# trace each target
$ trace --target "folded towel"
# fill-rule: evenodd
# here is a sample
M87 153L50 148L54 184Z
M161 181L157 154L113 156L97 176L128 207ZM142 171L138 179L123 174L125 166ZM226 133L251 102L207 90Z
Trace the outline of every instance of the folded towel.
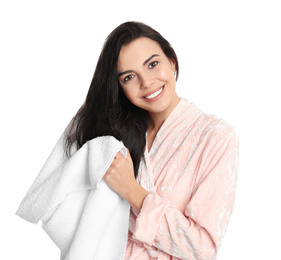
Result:
M112 162L116 154L120 151L123 156L127 156L126 149L123 144L111 136L104 136L93 139L84 144L78 151L73 152L70 158L65 155L64 146L65 134L63 134L54 148L45 164L24 198L15 214L32 223L37 223L40 219L42 222L42 227L61 250L61 259L66 260L82 260L105 259L119 260L124 258L125 251L128 237L128 230L130 209L130 205L116 193L108 187L102 178L105 173Z

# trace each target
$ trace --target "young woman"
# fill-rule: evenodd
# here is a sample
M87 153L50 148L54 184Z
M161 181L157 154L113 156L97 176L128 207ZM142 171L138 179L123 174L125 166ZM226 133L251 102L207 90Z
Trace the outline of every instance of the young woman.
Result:
M112 161L103 178L107 185L131 205L128 240L126 248L125 259L215 259L233 208L236 185L236 176L238 160L238 142L233 129L228 123L214 116L206 114L190 102L176 94L176 81L179 74L178 60L175 52L168 42L156 31L145 24L134 22L127 22L117 27L108 37L99 58L86 100L69 125L66 132L65 152L71 158L73 146L77 151L88 141L101 136L112 136L123 142L128 149L126 158L119 152Z
M178 60L175 52L168 42L157 32L145 24L134 22L127 22L116 28L108 37L101 53L86 100L74 119L67 145L69 147L75 143L80 147L88 140L98 136L111 135L122 141L128 149L130 156L125 159L119 152L104 177L107 184L131 205L130 227L125 259L215 259L232 211L235 193L237 162L237 139L231 126L221 119L206 114L186 100L176 95L176 80L179 74Z

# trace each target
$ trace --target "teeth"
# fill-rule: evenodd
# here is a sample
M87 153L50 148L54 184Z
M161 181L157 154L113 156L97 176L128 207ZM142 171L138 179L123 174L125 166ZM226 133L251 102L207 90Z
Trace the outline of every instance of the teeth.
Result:
M150 95L145 97L147 99L151 99L155 97L161 93L163 89L163 87L154 93Z

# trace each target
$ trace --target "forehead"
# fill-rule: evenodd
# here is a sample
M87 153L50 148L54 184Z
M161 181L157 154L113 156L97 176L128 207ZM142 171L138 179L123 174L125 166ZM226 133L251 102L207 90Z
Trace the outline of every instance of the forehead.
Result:
M118 69L125 69L130 66L143 64L143 62L153 54L157 54L161 56L165 55L162 50L160 46L157 42L145 37L141 37L122 47L119 54L118 63Z

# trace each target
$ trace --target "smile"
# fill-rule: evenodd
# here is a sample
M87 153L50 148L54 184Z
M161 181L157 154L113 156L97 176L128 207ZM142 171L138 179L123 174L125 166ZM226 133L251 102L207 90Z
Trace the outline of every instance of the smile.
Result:
M163 85L160 89L153 93L149 95L143 97L146 99L152 99L158 96L163 90L164 86Z

